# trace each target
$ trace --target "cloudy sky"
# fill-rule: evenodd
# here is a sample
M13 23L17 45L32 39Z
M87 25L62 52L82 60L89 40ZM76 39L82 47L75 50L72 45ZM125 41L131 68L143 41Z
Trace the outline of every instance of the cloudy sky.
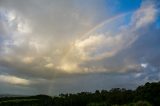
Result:
M116 0L0 0L0 94L21 94L28 95L43 94L56 95L60 93L72 93L84 91L92 91L104 89L110 89L116 87L132 89L147 82L158 81L160 80L160 0L122 0L124 1Z

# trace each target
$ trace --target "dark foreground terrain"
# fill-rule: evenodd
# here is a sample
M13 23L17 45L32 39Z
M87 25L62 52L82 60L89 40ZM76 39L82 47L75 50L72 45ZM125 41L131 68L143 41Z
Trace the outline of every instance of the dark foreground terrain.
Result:
M45 95L41 95L25 97L4 97L0 98L0 106L160 106L160 82L155 82L153 83L146 83L145 85L141 86L140 86L135 90L129 90L117 88L114 88L109 91L105 90L99 91L98 90L93 93L89 92L83 92L75 94L60 94L60 95L56 97L52 97Z

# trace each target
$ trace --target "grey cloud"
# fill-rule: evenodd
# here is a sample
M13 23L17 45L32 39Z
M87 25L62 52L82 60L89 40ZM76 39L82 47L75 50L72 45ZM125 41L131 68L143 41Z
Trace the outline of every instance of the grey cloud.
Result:
M18 70L22 70L22 65L24 69L28 71L23 73L26 73L30 72L34 75L34 66L36 67L39 63L37 62L41 62L41 65L46 65L47 63L42 62L45 61L42 57L49 56L54 59L55 63L59 61L59 57L58 56L54 56L55 51L59 48L64 50L65 53L65 49L67 50L70 45L68 43L72 42L75 38L80 36L85 33L91 28L93 23L92 19L95 18L91 15L95 15L98 14L98 11L93 13L89 11L84 13L84 12L79 9L81 7L75 7L75 1L40 1L35 0L33 1L23 1L19 0L11 1L6 1L2 0L1 3L1 9L4 9L8 15L10 11L15 13L15 18L11 24L15 24L11 27L9 25L6 27L10 28L10 32L11 34L9 35L10 39L7 38L3 44L1 48L1 50L5 52L10 52L6 55L3 55L4 53L0 52L3 57L1 60L1 64L5 64L8 66L12 67L12 69L18 71ZM14 30L18 30L19 26L19 25L24 24L24 26L26 22L32 30L32 32L28 34L23 34L15 33ZM35 59L35 63L32 65L26 65L26 66L20 61L24 59L23 58L23 57L28 55L32 57L36 55L37 53L37 57ZM42 73L45 73L45 68L44 70L43 66L35 70L42 70ZM92 5L88 8L93 8L98 5ZM12 60L12 62L8 62L8 59L6 62L6 58ZM31 69L27 69L28 67L32 67L33 65L33 70ZM3 24L7 25L9 23L7 22ZM6 44L8 45L4 45L4 43ZM38 50L36 49L40 49L40 51ZM97 9L100 10L102 9Z
M138 35L138 38L128 46L125 48L118 50L115 55L105 58L98 60L84 61L77 64L82 68L89 68L93 71L86 73L82 71L84 70L79 70L83 73L71 73L62 71L61 67L55 67L64 62L72 62L68 65L72 65L72 63L81 61L78 54L77 58L71 55L77 55L78 53L74 51L72 54L73 46L73 42L81 37L96 25L102 20L106 17L108 18L107 14L101 16L104 11L105 7L100 5L96 5L97 1L92 4L91 5L89 0L86 5L83 5L85 9L81 9L81 5L77 5L76 3L84 4L80 1L65 0L57 1L30 0L26 1L20 0L0 0L0 9L3 9L7 11L6 14L10 12L15 12L15 19L11 21L13 25L9 26L7 21L4 21L0 10L0 75L6 74L20 78L26 79L33 82L27 86L13 85L4 83L0 83L2 86L0 89L0 93L13 93L17 94L25 92L25 94L37 94L41 93L50 94L55 94L69 92L89 91L93 91L97 89L110 89L114 87L119 87L134 88L139 85L147 81L152 81L159 80L160 75L159 72L159 63L160 57L159 55L160 51L159 46L160 38L159 33L159 29L156 29L154 23L150 23L147 27L137 30L133 33L128 33L121 39L126 39L130 42L131 39L124 38L133 35ZM147 63L151 66L143 70L141 66L142 63ZM100 45L98 50L105 51L107 45ZM24 34L25 25L32 29ZM22 32L18 33L18 26ZM150 5L150 3L145 3L142 5ZM68 61L64 60L67 58L71 59ZM68 68L64 63L64 67ZM135 27L132 25L128 27ZM100 52L96 51L95 54ZM100 4L104 4L101 1ZM86 12L86 8L89 8ZM88 49L90 50L94 48ZM102 70L104 71L97 71Z

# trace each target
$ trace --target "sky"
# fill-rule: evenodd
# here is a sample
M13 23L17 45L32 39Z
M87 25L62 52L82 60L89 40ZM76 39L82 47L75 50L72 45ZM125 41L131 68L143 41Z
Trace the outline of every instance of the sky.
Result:
M160 4L160 0L82 0L0 0L0 94L8 94L31 95L41 94L56 95L63 93L74 93L86 91L89 92L93 92L97 90L116 88L121 88L134 89L138 86L146 83L147 82L160 81Z

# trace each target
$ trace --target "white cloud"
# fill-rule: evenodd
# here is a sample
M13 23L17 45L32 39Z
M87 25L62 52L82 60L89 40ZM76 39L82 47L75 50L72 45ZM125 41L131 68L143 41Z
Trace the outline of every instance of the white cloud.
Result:
M11 84L16 85L29 85L30 83L30 81L26 79L20 78L15 76L7 75L0 75L0 82Z
M78 51L83 57L87 57L93 52L97 50L97 48L98 48L102 45L104 44L105 40L105 36L101 35L97 36L98 35L94 35L90 36L87 38L83 40L77 40L75 43L75 49L78 49Z
M16 19L16 16L14 12L9 12L6 16L10 22Z
M147 68L148 64L146 63L141 63L141 67L143 68Z
M31 33L31 26L30 26L26 23L19 22L17 26L17 31L20 33Z
M132 18L132 24L134 24L136 29L144 27L151 23L155 21L156 15L157 10L156 9L154 6L154 4L150 4L148 5L144 5L146 6L142 5L142 7L140 9L135 12Z

